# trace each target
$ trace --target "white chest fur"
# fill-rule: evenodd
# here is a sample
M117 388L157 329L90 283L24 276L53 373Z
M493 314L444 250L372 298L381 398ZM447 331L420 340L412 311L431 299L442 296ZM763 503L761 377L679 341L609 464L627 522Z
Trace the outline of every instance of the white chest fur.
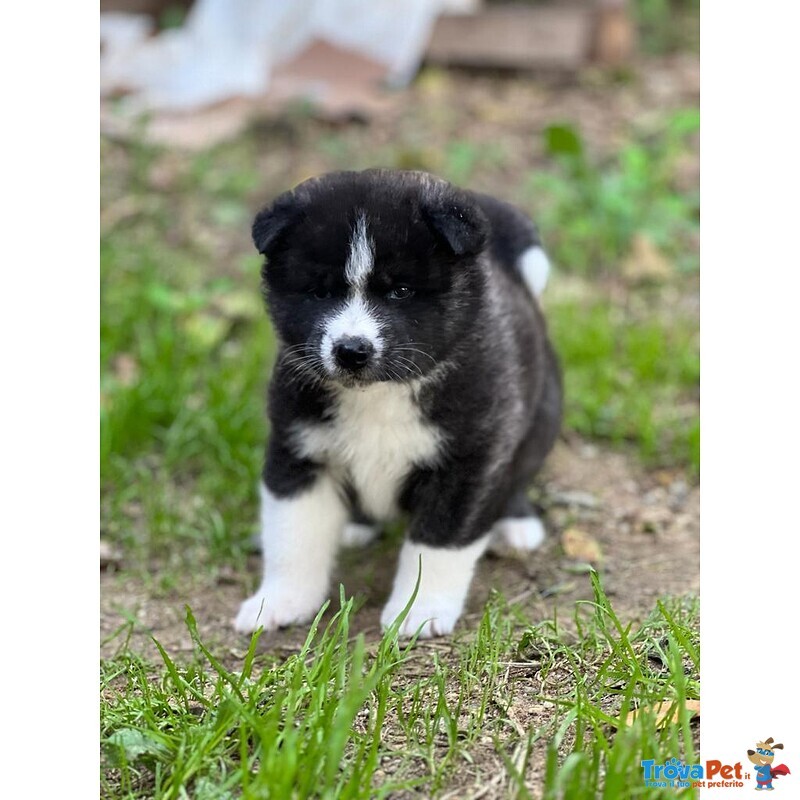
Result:
M369 515L379 520L389 519L397 513L397 500L404 480L413 468L434 463L440 451L441 437L438 431L421 417L413 396L413 388L409 385L386 382L359 389L342 389L338 391L336 408L332 419L323 423L302 426L296 430L298 446L303 456L325 463L335 477L347 480L357 492L361 507Z

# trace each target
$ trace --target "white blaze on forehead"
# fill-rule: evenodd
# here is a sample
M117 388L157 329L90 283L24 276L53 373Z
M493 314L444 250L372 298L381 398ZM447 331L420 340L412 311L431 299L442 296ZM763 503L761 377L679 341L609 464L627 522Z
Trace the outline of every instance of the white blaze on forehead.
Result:
M339 313L330 320L326 327L326 334L331 337L334 341L343 337L363 337L372 342L378 350L380 346L380 324L369 305L362 296L357 295L348 300L346 304Z
M359 288L363 286L374 265L374 243L368 236L366 220L366 215L362 212L357 218L350 242L350 252L345 267L345 279L351 286Z
M322 340L322 357L325 364L331 371L336 370L332 351L336 342L343 338L353 337L364 338L372 344L377 355L383 348L383 341L380 335L380 323L362 296L357 295L348 300L344 308L327 322Z

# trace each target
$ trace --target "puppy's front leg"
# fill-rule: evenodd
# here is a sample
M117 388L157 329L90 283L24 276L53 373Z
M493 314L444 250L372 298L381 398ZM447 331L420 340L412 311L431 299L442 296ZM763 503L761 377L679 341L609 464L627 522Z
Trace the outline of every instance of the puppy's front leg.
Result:
M464 546L440 547L423 544L410 539L404 542L400 553L399 562L392 593L382 613L381 624L385 629L394 622L408 603L413 593L419 576L419 588L412 607L399 629L400 636L410 637L420 629L420 638L450 634L462 613L474 571L475 565L487 546L491 536L487 534Z
M417 582L421 563L420 583L416 598L399 631L401 636L411 636L419 629L421 637L450 634L462 612L477 562L489 544L492 520L485 507L487 492L486 464L490 462L483 453L477 453L454 464L444 465L437 469L418 470L409 480L400 504L412 514L407 541L402 545L394 587L380 619L384 628L392 624L409 602Z
M264 564L263 579L257 592L242 604L234 623L239 632L251 632L261 625L266 631L290 624L306 622L313 618L327 597L330 576L342 530L348 515L332 479L323 473L315 477L311 485L287 497L278 497L265 485L261 485L262 505L261 509L262 545Z

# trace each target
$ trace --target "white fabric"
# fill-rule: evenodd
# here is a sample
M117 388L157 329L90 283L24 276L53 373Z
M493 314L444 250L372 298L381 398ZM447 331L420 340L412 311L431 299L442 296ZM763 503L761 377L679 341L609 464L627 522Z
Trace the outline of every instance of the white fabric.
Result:
M267 91L272 66L292 57L314 38L322 38L388 65L389 80L397 85L409 81L417 69L442 0L197 0L188 15L185 26L150 37L146 18L120 14L101 14L101 42L105 45L101 58L101 91L106 93L122 89L134 92L133 103L143 108L185 110L211 104L235 95L254 96Z

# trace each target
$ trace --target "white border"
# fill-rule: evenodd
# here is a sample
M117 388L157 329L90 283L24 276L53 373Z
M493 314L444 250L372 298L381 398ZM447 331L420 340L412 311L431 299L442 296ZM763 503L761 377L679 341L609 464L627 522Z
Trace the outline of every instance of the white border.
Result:
M4 658L0 662L7 697L3 715L8 729L6 790L12 797L30 794L31 776L54 775L66 786L97 788L97 702L98 324L97 243L98 239L97 8L72 4L27 5L19 2L4 9L0 66L4 87L4 174L6 257L0 301L4 386L2 467L4 476L3 551ZM798 12L790 3L703 2L702 183L703 187L702 280L702 746L702 758L739 758L755 737L774 735L787 745L782 757L793 770L774 796L794 796L800 776L800 730L794 651L797 640L798 579L792 543L798 532L798 452L798 303L800 284L796 75ZM755 647L761 625L768 645Z
M99 508L98 354L99 292L98 286L99 190L97 118L98 94L98 13L94 5L13 3L3 7L0 59L4 114L3 131L4 260L0 293L0 346L2 350L2 441L0 459L3 477L2 556L3 655L0 666L5 694L4 795L27 798L57 785L80 797L97 796L99 784L97 663L99 590L97 549Z
M794 5L772 1L756 5L740 2L702 3L702 339L702 509L701 532L702 675L702 757L744 762L756 738L773 737L787 746L774 763L785 761L795 774L777 780L774 797L800 796L800 733L797 648L800 583L794 561L800 504L798 350L798 300L800 296L800 223L796 80L799 68L796 35L800 14ZM753 780L740 790L705 790L700 797L753 796Z

